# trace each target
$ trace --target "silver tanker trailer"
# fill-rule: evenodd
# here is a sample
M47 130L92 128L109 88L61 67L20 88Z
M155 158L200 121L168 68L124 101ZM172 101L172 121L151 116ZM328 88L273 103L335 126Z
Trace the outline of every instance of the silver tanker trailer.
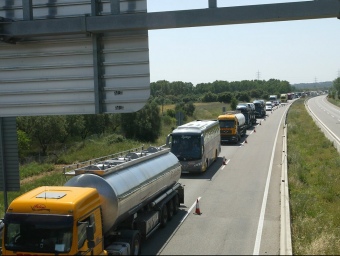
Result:
M151 147L146 150L135 151L113 157L91 160L84 164L78 164L76 169L65 171L65 175L73 177L67 181L63 187L39 187L13 200L5 215L4 222L3 253L7 255L14 253L37 253L65 255L72 255L90 252L95 255L103 254L116 255L140 254L142 240L148 238L158 227L164 227L169 219L178 211L180 204L184 202L184 188L178 181L181 174L181 166L176 156L166 148ZM29 228L31 236L25 239L20 239ZM39 236L36 241L31 241L35 236ZM43 234L47 234L43 237L39 237ZM48 245L46 241L52 241Z

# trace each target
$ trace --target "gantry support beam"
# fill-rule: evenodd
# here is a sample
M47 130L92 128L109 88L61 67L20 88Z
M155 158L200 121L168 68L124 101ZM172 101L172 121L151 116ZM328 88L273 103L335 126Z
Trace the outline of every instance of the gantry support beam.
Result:
M0 20L0 40L5 41L9 39L19 40L26 37L88 33L99 33L111 31L142 30L150 30L176 28L207 26L239 24L282 21L328 18L340 18L340 0L323 0L321 1L311 1L271 4L215 8L215 4L213 1L209 2L209 8L203 9L160 12L128 14L117 14L102 16L84 16L68 18L39 20L12 21L4 19Z

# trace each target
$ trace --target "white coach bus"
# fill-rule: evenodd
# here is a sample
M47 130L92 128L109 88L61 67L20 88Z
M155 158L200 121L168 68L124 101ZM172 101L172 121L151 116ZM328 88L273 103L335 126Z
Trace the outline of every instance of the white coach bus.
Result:
M218 120L196 120L180 126L173 130L173 132L167 136L166 144L171 148L171 152L178 158L182 166L182 173L194 173L205 172L210 165L216 160L221 151L220 133L220 129Z

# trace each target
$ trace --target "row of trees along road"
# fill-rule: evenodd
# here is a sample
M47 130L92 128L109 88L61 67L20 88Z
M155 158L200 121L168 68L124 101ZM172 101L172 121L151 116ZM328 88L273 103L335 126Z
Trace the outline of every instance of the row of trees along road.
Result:
M215 101L230 103L234 96L237 100L246 102L253 98L268 99L271 94L279 95L283 93L292 92L297 90L288 82L275 79L271 79L267 81L263 80L248 80L228 82L229 81L215 81L211 83L200 83L195 86L191 83L181 82L182 81L171 82L164 80L151 83L150 88L152 97L156 98L159 104L175 104L180 101L185 102L193 101L194 102L217 102Z
M330 92L330 96L334 99L340 99L340 77L339 77L333 81L333 86Z
M191 83L181 82L169 82L164 80L151 83L150 86L151 96L145 107L136 113L118 114L82 115L54 116L17 117L17 125L19 149L19 155L21 159L34 154L47 155L51 152L63 148L73 142L82 141L94 134L117 134L115 140L132 139L140 141L155 142L161 133L162 123L168 126L175 117L175 112L180 111L186 116L192 116L195 109L194 102L220 102L229 103L233 100L248 102L253 98L259 98L266 99L272 94L278 94L289 92L295 89L286 81L271 79L267 81L260 80L232 82L224 81L217 81L210 83L200 83L195 86ZM176 104L176 109L167 111L161 116L159 105L165 104Z

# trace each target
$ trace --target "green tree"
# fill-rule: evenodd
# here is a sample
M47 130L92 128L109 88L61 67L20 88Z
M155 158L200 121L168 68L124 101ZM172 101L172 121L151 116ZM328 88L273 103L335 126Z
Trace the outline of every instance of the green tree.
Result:
M188 102L185 106L185 110L187 115L189 116L193 116L195 109L195 104L194 106L193 102Z
M167 115L173 118L175 118L176 115L175 110L171 109L167 109L166 114Z
M237 92L235 96L237 100L245 102L249 102L250 101L250 97L248 93L246 92Z
M216 102L218 97L217 96L217 95L210 92L207 92L207 94L206 92L202 98L202 102Z
M235 110L238 104L238 100L234 97L233 97L230 104L232 110Z
M19 129L17 129L18 142L18 146L19 156L20 158L25 157L28 153L30 149L31 141L31 140L25 132Z
M120 119L121 121L121 128L127 138L136 139L142 141L152 142L156 141L160 134L161 130L161 120L160 111L158 105L154 102L148 102L142 109L137 112L122 114Z
M339 98L340 92L340 77L339 77L333 81L333 86L337 93L337 94Z
M226 103L230 103L233 97L233 94L230 92L225 92L218 95L218 101L221 102Z
M79 132L82 139L84 140L87 136L95 134L99 135L105 133L106 129L107 131L107 126L109 122L109 119L107 114L89 114L87 115L83 115L84 120L84 124L80 130Z
M18 128L26 133L32 141L36 141L40 147L40 151L42 155L46 155L48 147L58 142L61 142L67 135L67 124L66 117L58 115L59 116L45 116L27 117L23 117L17 118Z
M81 131L85 128L85 123L84 116L82 115L67 115L66 118L67 126L66 124L66 129L67 133L64 135L66 135L63 141L64 143L68 137L73 137L71 138L77 137L81 135Z

